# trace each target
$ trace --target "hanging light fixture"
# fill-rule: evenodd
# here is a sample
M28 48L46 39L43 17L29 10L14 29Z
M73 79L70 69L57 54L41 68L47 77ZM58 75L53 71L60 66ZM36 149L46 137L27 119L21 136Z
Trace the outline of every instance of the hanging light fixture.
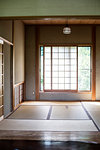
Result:
M63 29L63 34L71 34L71 29L68 24L68 22L65 27Z

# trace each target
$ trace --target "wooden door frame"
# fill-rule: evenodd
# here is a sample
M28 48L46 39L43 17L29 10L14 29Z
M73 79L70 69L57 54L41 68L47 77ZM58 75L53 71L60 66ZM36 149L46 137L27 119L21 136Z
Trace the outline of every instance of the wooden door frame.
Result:
M96 99L96 27L94 24L92 27L92 43L93 47L92 52L92 101L95 101Z

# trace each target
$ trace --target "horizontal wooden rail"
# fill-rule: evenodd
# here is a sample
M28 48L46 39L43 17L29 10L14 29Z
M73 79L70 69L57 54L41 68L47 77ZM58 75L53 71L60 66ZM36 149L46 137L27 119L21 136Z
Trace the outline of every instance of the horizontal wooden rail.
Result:
M10 45L12 45L14 44L2 37L0 37L0 41L1 40L6 43Z
M21 83L14 84L14 87L18 86L22 84L24 84L24 82L19 82Z

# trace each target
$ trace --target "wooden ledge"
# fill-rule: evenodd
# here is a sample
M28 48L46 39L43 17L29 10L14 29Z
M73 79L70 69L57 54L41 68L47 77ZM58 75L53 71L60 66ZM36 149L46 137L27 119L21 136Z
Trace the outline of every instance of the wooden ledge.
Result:
M90 132L69 132L71 131L67 132L45 132L29 131L18 131L14 130L16 131L11 130L7 131L8 130L1 130L0 133L0 140L33 140L42 141L40 140L45 141L78 141L91 142L95 142L100 143L100 132L96 132L98 131L94 132L95 131Z

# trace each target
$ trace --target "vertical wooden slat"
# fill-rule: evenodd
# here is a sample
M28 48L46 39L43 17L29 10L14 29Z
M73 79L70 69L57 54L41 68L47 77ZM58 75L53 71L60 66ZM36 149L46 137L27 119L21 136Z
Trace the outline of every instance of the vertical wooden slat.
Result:
M77 47L77 92L78 90L78 45Z
M45 82L44 84L45 76L45 47L43 45L43 92L45 88Z
M35 56L36 56L35 59L35 86L36 84L35 89L35 99L38 100L39 100L39 27L36 27L35 36L36 34L35 38L36 36L36 46L35 53L36 51Z
M51 47L51 91L52 89L52 45Z
M64 91L65 89L65 46L64 48Z
M58 77L58 84L57 82L58 86L57 84L58 90L59 88L59 47L57 47L58 49L58 53L57 51L58 55L58 59L57 57L58 61L57 67L58 69L57 71L58 73L57 79Z
M71 69L71 62L70 51L70 47L68 45L68 51L69 55L68 53L69 57L68 55L69 59L68 57L69 61L69 70L68 69L67 74L69 72L70 75ZM69 76L70 80L69 81L69 90L71 90L71 77Z
M96 26L93 26L92 29L92 43L93 47L92 56L92 100L95 101L96 99Z

